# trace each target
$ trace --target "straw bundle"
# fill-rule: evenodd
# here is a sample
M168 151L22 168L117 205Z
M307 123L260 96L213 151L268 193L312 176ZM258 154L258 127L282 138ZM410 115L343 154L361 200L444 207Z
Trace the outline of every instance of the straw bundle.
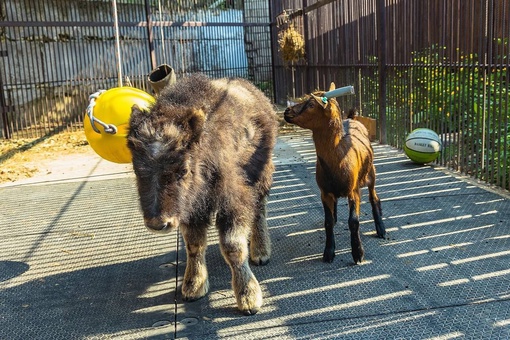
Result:
M293 25L289 25L286 29L282 30L278 35L279 50L281 56L284 61L289 63L296 62L304 57L305 53L305 44L303 36L297 31Z

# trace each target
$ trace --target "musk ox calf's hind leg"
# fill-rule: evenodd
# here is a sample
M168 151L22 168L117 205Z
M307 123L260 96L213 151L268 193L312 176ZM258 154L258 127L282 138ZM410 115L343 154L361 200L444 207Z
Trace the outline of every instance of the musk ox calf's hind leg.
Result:
M221 252L232 272L232 285L239 309L245 314L255 314L262 306L262 293L258 282L249 266L249 261L259 266L268 263L271 251L266 219L266 201L272 182L273 164L271 159L277 133L276 115L270 102L261 92L247 81L240 79L220 79L212 80L202 75L193 75L165 88L149 111L143 111L134 106L131 116L128 143L133 157L133 163L145 225L149 230L164 234L179 227L185 241L187 260L182 286L183 300L192 301L203 297L209 291L209 282L205 256L207 245L207 232L209 225L214 224L218 228Z

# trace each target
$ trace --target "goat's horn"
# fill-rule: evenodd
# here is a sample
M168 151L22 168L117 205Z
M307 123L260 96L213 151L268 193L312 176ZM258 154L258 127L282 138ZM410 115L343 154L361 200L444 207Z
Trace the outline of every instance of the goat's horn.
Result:
M324 93L323 97L327 98L327 99L341 96L346 95L350 95L355 94L354 89L354 88L351 84L350 86L346 86L329 91Z

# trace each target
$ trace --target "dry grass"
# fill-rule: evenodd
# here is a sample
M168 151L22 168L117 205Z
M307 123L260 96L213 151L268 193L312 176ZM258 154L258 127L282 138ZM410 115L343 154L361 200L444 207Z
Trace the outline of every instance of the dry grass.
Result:
M90 154L94 152L89 146L83 131L75 132L64 132L50 136L34 139L0 140L0 183L17 181L18 180L32 177L44 169L43 165L48 162L69 154L82 153Z
M75 132L65 132L41 138L8 140L0 139L0 183L13 182L25 179L49 174L52 168L52 162L60 160L64 160L70 155L97 156L86 140L83 130ZM279 107L277 111L280 128L279 134L285 134L292 133L297 130L295 125L285 123L283 116L284 107Z

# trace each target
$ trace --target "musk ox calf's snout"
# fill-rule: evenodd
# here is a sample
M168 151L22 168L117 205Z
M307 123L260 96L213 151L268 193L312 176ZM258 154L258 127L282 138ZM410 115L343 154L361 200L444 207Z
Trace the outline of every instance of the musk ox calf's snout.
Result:
M136 176L141 208L147 228L158 233L167 233L176 228L180 229L186 246L187 262L181 289L184 301L192 301L200 298L208 292L209 286L205 255L207 244L207 228L214 224L218 230L221 253L231 269L232 284L238 307L245 314L255 314L262 305L262 293L258 282L249 266L249 259L256 265L267 264L271 251L266 219L266 198L270 189L274 167L271 158L277 134L277 124L276 115L270 102L254 85L242 79L220 79L212 80L202 75L193 75L165 88L149 111L141 110L135 106L132 111L127 142L132 154L133 167Z
M145 217L144 220L145 225L149 231L156 233L166 234L174 230L179 227L179 222L178 218L174 217L167 218L159 217L155 217L151 218Z

